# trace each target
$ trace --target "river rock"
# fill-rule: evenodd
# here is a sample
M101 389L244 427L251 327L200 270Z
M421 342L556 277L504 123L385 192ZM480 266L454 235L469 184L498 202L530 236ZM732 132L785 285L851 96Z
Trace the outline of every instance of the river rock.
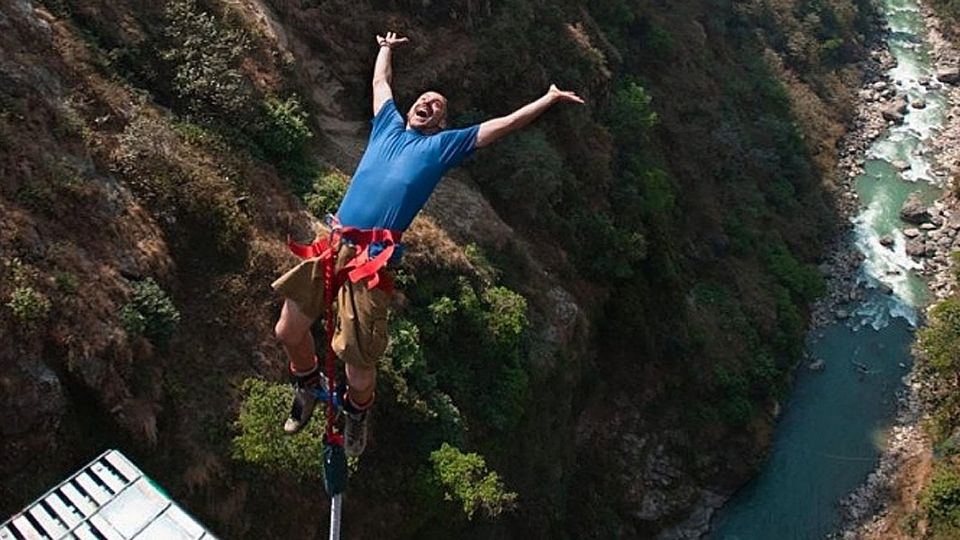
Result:
M911 167L910 163L906 161L902 160L896 160L890 163L897 171L902 172L910 169Z
M924 231L931 231L937 229L936 225L930 222L925 222L927 223L922 223L919 228Z
M918 237L909 240L906 244L905 250L907 255L913 257L917 258L925 256L926 252L926 246L924 240Z
M892 121L900 125L904 120L904 116L906 112L908 104L903 97L898 97L897 99L883 106L880 111L884 120Z
M914 99L911 102L911 106L916 109L922 109L926 107L927 105L926 101L922 98L919 97Z
M892 236L888 235L884 235L879 238L879 243L883 246L891 249L894 244L894 240Z
M872 88L876 90L883 90L887 88L888 84L886 81L877 81L873 83Z
M960 68L956 67L942 67L937 69L936 74L936 79L943 83L954 84L960 82Z
M850 315L846 310L842 309L837 309L835 312L835 317L839 320L843 320L848 319Z
M907 223L918 224L925 223L931 218L927 208L917 194L911 194L904 203L900 211L900 218Z

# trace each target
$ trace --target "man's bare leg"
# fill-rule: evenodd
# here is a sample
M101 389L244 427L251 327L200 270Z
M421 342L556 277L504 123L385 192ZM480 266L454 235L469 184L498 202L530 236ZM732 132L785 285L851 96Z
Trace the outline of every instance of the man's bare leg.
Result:
M346 364L346 375L349 387L349 396L354 405L359 408L365 408L371 404L374 394L376 383L376 369Z
M306 373L312 370L316 365L316 355L314 341L309 329L315 321L301 311L298 305L290 299L285 299L279 319L275 327L275 333L282 346L295 373Z
M325 383L316 358L315 347L310 329L314 319L305 314L294 301L286 299L283 305L280 318L275 327L275 334L282 345L289 361L289 367L294 379L295 392L290 414L284 425L284 432L295 433L304 427L311 417L316 401L314 390Z

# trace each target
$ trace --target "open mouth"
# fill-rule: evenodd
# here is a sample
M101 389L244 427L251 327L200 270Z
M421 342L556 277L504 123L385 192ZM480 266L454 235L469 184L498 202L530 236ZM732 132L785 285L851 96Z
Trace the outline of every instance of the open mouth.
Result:
M420 118L422 119L426 119L430 117L430 115L429 110L425 107L421 107L423 108L417 108L415 111L415 115Z

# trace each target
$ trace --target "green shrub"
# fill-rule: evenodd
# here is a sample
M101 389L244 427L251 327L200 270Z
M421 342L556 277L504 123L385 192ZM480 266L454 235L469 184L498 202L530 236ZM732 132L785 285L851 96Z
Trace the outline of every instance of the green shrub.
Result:
M616 279L628 279L633 277L637 265L647 257L647 240L641 231L617 226L613 219L606 212L588 212L580 210L574 214L572 221L579 248L573 253L579 265L589 274L594 274Z
M845 59L844 48L845 50L845 39L838 37L828 39L820 44L820 56L823 63L829 66L834 66L843 63Z
M512 348L517 347L529 325L526 313L527 309L526 299L521 295L505 287L497 286L485 289L483 293L483 299L486 304L485 317L487 322L486 327L492 338L497 342L499 347Z
M778 280L798 301L811 302L823 294L826 288L822 275L814 265L803 264L796 260L785 244L780 240L775 240L768 245L765 250L765 258L769 270Z
M607 118L607 122L612 133L623 146L635 146L642 141L648 130L657 124L659 115L650 108L652 98L643 87L634 81L626 81L615 91Z
M250 107L252 93L239 67L247 46L247 38L239 31L223 28L211 14L202 11L195 0L171 0L166 5L164 12L165 23L163 34L169 46L161 51L161 58L169 63L172 74L172 89L190 113L202 118L218 117L231 123L244 122Z
M920 504L927 517L930 529L940 538L946 538L950 535L944 535L949 531L960 532L960 473L949 464L942 464L937 466L929 483L923 490L920 496Z
M486 285L491 285L499 279L501 273L490 261L479 246L473 243L469 243L464 249L464 253L467 258L482 281Z
M74 274L69 272L62 271L56 273L54 276L55 283L58 289L66 294L74 294L78 291L80 284L78 277Z
M713 379L721 399L719 405L719 411L723 420L729 424L739 426L746 424L753 415L753 406L749 396L749 382L741 375L721 366L716 366L713 375Z
M381 364L381 376L393 392L395 401L405 409L414 413L419 419L436 420L438 431L431 433L427 432L420 434L423 439L435 438L447 440L460 440L463 434L464 422L460 412L449 395L439 390L436 376L428 366L426 358L420 345L420 329L412 321L400 316L392 316L390 322L390 340L389 348Z
M324 415L317 411L312 422L294 437L285 434L282 428L293 394L290 386L273 384L259 379L249 378L242 383L242 399L237 420L234 425L237 433L233 440L232 458L261 467L269 471L287 474L299 479L312 480L319 478L322 470L322 455L323 433L325 428Z
M145 280L132 283L132 290L130 300L121 310L119 315L122 327L129 333L136 335L141 335L158 345L165 344L175 331L180 321L180 314L166 292L150 277Z
M535 218L542 221L553 216L552 205L557 201L560 187L573 181L573 176L566 166L562 155L551 145L543 131L536 127L513 134L506 144L495 146L483 160L478 160L474 166L475 177L498 204L528 220Z
M643 199L640 209L644 216L648 218L660 217L666 219L675 206L676 202L675 188L668 175L663 169L655 168L645 171L642 176L641 193Z
M651 22L648 27L643 46L650 52L652 57L664 60L670 57L675 48L675 44L674 37L668 29L658 24Z
M48 317L52 306L50 300L41 293L29 286L17 286L11 294L9 301L5 304L11 311L14 317L18 320L28 329L34 328Z
M931 309L928 326L919 332L918 346L923 353L928 365L938 373L954 378L960 370L960 299L955 297L941 301Z
M431 316L431 322L435 325L439 327L445 326L457 310L456 302L448 296L441 296L426 307Z
M308 192L303 197L305 203L310 211L318 217L322 217L329 213L335 213L346 192L348 185L348 178L342 173L334 169L331 169L317 173Z
M459 317L453 320L447 331L456 336L452 350L460 351L460 358L446 358L446 368L441 375L458 391L457 396L467 402L476 419L497 430L504 431L516 426L523 414L529 379L526 364L528 336L527 304L525 298L505 287L488 287L479 294L464 280L461 285L457 306Z
M265 120L258 136L258 140L261 147L272 159L277 160L290 159L300 157L306 143L313 135L308 125L308 116L301 106L299 100L296 96L291 96L284 100L269 97L262 105Z
M444 490L446 499L461 504L464 514L471 520L479 509L484 517L495 518L515 507L517 494L507 491L497 472L489 471L482 456L475 453L464 454L457 448L445 443L439 449L431 453L430 459L435 477Z
M804 321L802 313L793 298L785 288L777 286L774 290L777 310L777 333L774 339L774 344L780 353L794 359L802 353L802 343L804 331Z

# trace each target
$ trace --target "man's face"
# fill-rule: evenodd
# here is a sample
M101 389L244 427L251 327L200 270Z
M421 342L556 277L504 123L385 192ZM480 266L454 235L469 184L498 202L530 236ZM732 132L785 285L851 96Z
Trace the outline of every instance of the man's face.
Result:
M447 99L439 93L433 92L426 92L419 97L409 110L407 114L408 126L426 134L430 134L438 132L446 127Z

